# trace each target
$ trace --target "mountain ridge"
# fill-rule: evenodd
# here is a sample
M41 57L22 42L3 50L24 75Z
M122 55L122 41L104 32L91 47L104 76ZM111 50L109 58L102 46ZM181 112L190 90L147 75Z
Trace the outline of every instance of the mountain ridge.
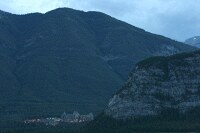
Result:
M193 46L198 47L199 49L200 45L200 36L196 36L191 38L190 38L186 40L185 39L185 43L190 45Z
M169 55L182 52L195 50L196 48L180 43L158 35L155 35L116 19L102 13L77 11L70 9L58 9L44 14L38 13L34 13L23 15L5 15L3 19L0 19L0 72L1 74L0 79L1 83L0 87L1 95L0 93L1 104L7 108L1 110L1 116L3 117L10 112L23 112L25 116L37 115L38 111L45 115L44 108L35 104L42 103L50 109L45 114L54 113L60 114L61 111L72 111L77 110L81 113L96 112L102 110L110 96L121 86L126 79L129 72L134 64L143 59L155 55ZM16 107L11 109L6 103L13 103ZM29 112L30 108L35 108L35 111ZM19 103L27 103L23 106ZM82 105L88 105L84 108ZM89 106L88 104L97 106ZM54 108L58 108L57 112Z

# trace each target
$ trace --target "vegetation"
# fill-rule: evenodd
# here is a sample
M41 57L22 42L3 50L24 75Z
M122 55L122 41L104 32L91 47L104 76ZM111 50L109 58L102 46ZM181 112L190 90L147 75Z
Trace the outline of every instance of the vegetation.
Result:
M193 57L195 55L199 55L200 53L200 51L198 50L191 52L185 52L177 54L170 56L165 57L163 56L159 56L151 57L137 63L136 66L143 68L148 68L154 66L161 69L164 69L168 63L169 61L174 63L175 62L178 64L176 65L180 65L185 63L184 60L186 58Z
M55 126L38 125L34 124L30 125L26 125L23 123L17 122L19 123L15 122L15 124L12 120L12 122L7 122L6 124L8 125L5 127L1 127L0 130L1 133L67 133L65 132L70 133L75 133L79 132L82 127L86 125L84 124L68 124L60 125L53 127ZM8 126L9 123L9 128Z
M17 15L0 12L1 17L0 22L0 96L0 117L1 121L22 121L28 117L49 116L55 116L60 114L65 111L70 112L76 110L82 113L87 113L91 112L96 113L102 111L111 95L116 91L127 78L127 76L134 64L138 61L156 54L163 50L163 47L170 45L181 51L179 52L196 50L192 47L169 39L164 37L152 34L123 22L122 22L102 13L96 12L84 12L66 8L53 10L45 14L36 13L23 15Z
M130 119L131 120L116 120L102 114L96 118L96 120L88 124L82 131L82 132L87 133L120 133L145 132L199 132L200 130L199 117L200 115L198 109L192 111L187 113L188 114L183 115L177 112L177 110L167 109L165 111L161 112L161 115L159 116Z
M192 57L197 54L198 56L200 53L200 52L198 49L197 51L191 52L186 52L165 57L163 56L159 56L151 57L137 63L136 66L139 66L137 67L147 69L152 68L156 68L160 69L165 73L164 80L167 80L168 78L168 74L169 70L168 65L169 67L169 63L174 64L174 66L182 66L184 67L190 65L183 59L187 58Z
M33 133L84 133L122 133L143 132L199 132L200 130L200 122L199 118L200 114L199 108L197 108L185 114L184 115L179 113L176 109L166 109L162 111L160 116L157 116L134 118L127 120L116 120L103 114L101 114L95 118L95 120L89 123L81 124L69 125L71 124L65 125L61 125L54 127L42 125L25 125L22 123L18 123L11 121L12 122L2 123L1 124L10 126L6 128L5 127L1 127L0 132L3 133L8 133L6 132L13 133L24 133L28 132Z
M157 93L153 95L155 98L161 101L167 101L174 100L172 99L174 98L169 95L165 95L162 93Z

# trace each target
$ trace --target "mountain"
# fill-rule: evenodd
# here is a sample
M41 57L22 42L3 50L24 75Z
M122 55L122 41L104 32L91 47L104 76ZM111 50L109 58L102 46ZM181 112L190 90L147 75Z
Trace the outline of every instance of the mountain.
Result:
M159 115L163 111L169 109L177 109L180 113L184 113L189 111L195 108L200 107L200 75L200 51L196 52L180 54L168 57L156 57L150 58L138 63L135 68L132 72L128 81L120 91L113 96L109 103L108 107L109 108L105 110L106 114L118 119L123 118L137 117L146 116L152 116Z
M128 80L122 88L116 93L113 96L110 100L108 105L103 114L99 115L96 120L92 122L86 126L85 132L94 132L92 133L101 132L129 133L136 132L193 132L191 131L199 132L200 130L199 126L200 108L200 65L200 51L194 51L196 52L184 53L175 55L167 57L160 57L162 56L148 58L136 64L135 68L132 71Z
M23 15L17 15L4 12L0 12L0 92L0 116L2 119L8 117L15 119L20 119L24 117L42 116L46 115L49 116L60 115L63 111L70 112L76 110L81 113L98 112L104 108L108 99L123 83L126 79L133 65L144 58L157 55L169 55L181 52L195 50L196 48L181 43L159 35L155 35L99 12L87 12L79 11L67 8L60 8L43 14L39 13L35 13Z
M200 48L200 36L196 36L191 38L190 38L185 41L185 44L187 44Z

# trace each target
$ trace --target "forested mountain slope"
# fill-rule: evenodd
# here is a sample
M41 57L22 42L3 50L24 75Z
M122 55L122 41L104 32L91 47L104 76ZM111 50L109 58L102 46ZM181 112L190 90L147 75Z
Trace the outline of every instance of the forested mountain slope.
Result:
M1 106L0 111L1 118L13 115L20 119L19 114L24 116L47 115L59 114L64 111L72 111L77 110L81 112L96 112L101 111L109 98L123 83L126 79L129 72L134 64L140 60L155 55L169 55L185 51L190 51L196 48L174 41L159 35L155 35L99 12L86 12L65 8L61 8L43 14L37 13L22 15L15 15L1 11L0 14L0 102Z

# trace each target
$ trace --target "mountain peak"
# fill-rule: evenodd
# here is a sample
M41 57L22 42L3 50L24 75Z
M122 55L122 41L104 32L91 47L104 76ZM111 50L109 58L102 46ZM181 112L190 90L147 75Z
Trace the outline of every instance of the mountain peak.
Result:
M82 13L85 11L82 11L70 8L64 7L62 8L58 8L47 12L44 14L53 14L56 13L54 14L60 13L58 14L69 13Z
M187 44L200 48L200 36L195 36L193 37L188 39L184 42Z
M155 55L167 55L175 53L194 50L195 48L166 38L143 31L126 23L99 12L85 12L67 8L58 8L45 14L37 15L25 14L27 15L15 15L8 17L4 23L0 23L0 49L0 61L0 73L5 76L0 76L0 101L3 103L9 103L13 101L25 101L31 104L25 107L33 106L33 104L42 102L44 106L52 107L57 108L62 103L64 108L74 110L79 108L81 112L85 111L94 113L102 110L111 94L115 92L127 78L132 66L142 59ZM38 110L42 110L42 106L37 106ZM37 115L38 111L33 113ZM48 103L52 103L50 106ZM56 110L60 112L62 110Z

